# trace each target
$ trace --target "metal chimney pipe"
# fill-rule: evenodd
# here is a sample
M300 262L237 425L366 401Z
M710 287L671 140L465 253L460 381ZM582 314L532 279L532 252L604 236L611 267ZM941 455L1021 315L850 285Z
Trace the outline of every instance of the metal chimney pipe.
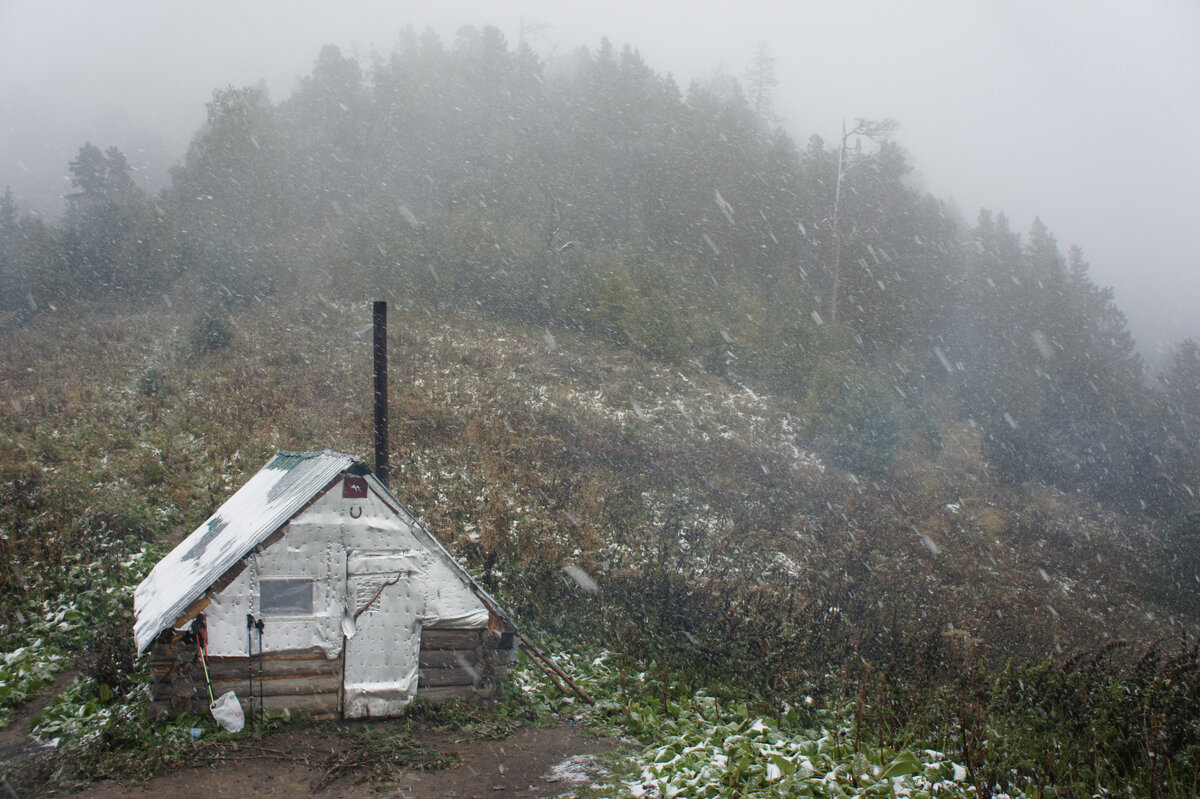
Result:
M374 301L373 306L373 351L374 373L374 431L375 453L375 474L385 487L389 486L388 437L387 337L387 301Z

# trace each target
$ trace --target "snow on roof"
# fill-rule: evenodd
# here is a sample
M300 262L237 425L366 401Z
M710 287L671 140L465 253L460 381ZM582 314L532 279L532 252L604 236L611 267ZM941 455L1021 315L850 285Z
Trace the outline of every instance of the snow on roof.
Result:
M216 581L256 546L286 523L317 494L348 468L361 462L351 456L326 450L321 452L280 452L231 497L204 523L159 562L137 588L134 595L135 635L138 651L143 651L159 633L172 623Z

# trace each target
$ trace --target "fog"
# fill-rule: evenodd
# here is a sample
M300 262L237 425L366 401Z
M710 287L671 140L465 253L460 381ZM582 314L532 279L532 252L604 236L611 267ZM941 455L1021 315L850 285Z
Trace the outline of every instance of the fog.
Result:
M741 79L758 45L765 43L777 59L776 111L782 125L801 143L815 132L832 142L846 119L895 117L901 125L896 135L929 192L953 202L969 222L982 206L1009 214L1014 229L1024 232L1039 215L1063 245L1080 244L1098 283L1112 286L1143 352L1153 356L1165 341L1200 336L1200 279L1194 268L1200 232L1192 217L1200 207L1200 154L1188 138L1200 125L1200 5L1189 2L921 2L746 2L698 11L692 2L611 2L586 8L542 0L430 4L406 2L209 2L201 5L146 2L46 2L2 0L0 14L0 185L11 186L22 207L55 214L67 189L66 165L85 141L123 149L147 188L160 186L201 121L213 88L265 81L275 101L285 98L327 42L368 62L372 53L387 54L403 27L432 28L449 43L460 25L496 25L513 46L522 39L547 58L608 39L636 47L653 70L672 73L682 87L720 71Z

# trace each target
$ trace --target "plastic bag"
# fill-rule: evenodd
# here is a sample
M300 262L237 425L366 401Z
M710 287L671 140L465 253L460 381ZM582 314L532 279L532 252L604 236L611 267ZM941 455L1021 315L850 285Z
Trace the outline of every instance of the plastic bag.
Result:
M241 731L245 723L245 716L241 705L234 691L230 690L211 704L210 709L213 716L222 727L229 732L234 733Z

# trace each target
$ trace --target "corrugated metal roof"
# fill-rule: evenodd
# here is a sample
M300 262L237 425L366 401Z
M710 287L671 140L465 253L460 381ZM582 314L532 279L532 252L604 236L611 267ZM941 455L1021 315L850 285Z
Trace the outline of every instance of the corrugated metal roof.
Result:
M185 540L158 563L136 590L134 595L135 637L139 653L163 630L171 624L219 578L261 542L285 524L311 499L344 471L359 462L351 456L327 450L320 452L280 452Z

